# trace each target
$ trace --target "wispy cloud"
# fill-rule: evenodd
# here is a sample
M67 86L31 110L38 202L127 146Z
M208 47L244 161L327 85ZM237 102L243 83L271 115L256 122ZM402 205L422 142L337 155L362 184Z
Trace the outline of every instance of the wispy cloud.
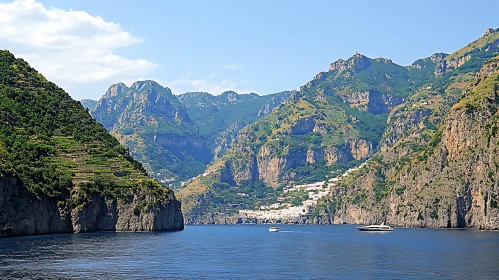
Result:
M238 64L227 64L223 66L223 67L227 69L231 69L235 70L243 68L242 67L242 66Z
M17 56L22 57L49 79L61 85L70 87L80 83L127 80L129 76L146 75L152 71L157 65L145 59L130 59L115 54L114 50L121 47L125 47L141 43L143 39L133 36L116 23L105 21L102 17L90 15L88 12L71 10L67 11L55 8L47 8L35 0L16 0L10 3L0 3L0 46L10 50Z

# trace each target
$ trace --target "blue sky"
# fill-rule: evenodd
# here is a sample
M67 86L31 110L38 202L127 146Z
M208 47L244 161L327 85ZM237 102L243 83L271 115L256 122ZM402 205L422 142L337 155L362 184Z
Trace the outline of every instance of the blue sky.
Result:
M330 63L340 58L346 59L357 51L370 57L386 57L401 65L408 65L419 58L426 57L436 52L452 52L481 36L488 27L498 28L497 14L499 1L296 1L290 0L254 1L218 0L208 1L58 0L30 0L0 1L0 49L9 49L16 55L24 58L48 78L61 86L76 99L99 99L111 84L121 82L129 84L138 79L153 79L170 88L177 94L189 91L207 91L215 95L230 89L243 93L252 91L263 94L299 88L319 72L327 70Z

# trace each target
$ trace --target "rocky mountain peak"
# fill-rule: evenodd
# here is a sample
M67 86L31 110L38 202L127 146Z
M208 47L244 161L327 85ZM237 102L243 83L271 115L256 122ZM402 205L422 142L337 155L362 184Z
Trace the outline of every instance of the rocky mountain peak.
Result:
M158 87L162 87L161 85L156 82L152 80L146 80L142 81L137 81L132 84L130 88L140 91L144 90L145 88Z
M230 102L235 102L239 100L239 94L233 91L226 91L221 94L221 96L225 98Z
M374 59L378 62L385 63L392 63L394 62L390 59L386 58L379 57L381 58L378 58Z
M352 57L345 61L345 60L341 59L341 58L331 64L329 70L332 71L338 70L340 72L345 70L346 69L351 69L357 72L366 69L371 63L370 59L367 57L357 52L352 56Z
M483 36L486 36L493 33L499 32L499 27L498 29L488 28L485 32Z
M330 64L330 66L329 70L332 71L343 69L345 68L345 60L343 60L341 58Z
M116 96L120 93L127 89L127 86L123 83L119 82L121 83L114 84L110 86L105 95L105 97L111 97Z
M136 99L144 101L147 100L153 103L160 102L164 102L165 99L172 103L177 104L178 102L177 98L173 96L173 94L168 87L164 87L158 83L152 80L147 80L143 81L138 81L132 84L130 87Z
M430 58L432 62L437 63L444 59L449 55L445 53L436 53L434 54L430 57Z

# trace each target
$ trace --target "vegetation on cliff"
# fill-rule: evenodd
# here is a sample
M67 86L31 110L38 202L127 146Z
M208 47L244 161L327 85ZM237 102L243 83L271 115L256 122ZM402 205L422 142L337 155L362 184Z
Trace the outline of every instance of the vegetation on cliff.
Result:
M9 51L0 51L0 178L15 178L36 197L49 197L56 200L61 211L81 209L91 202L93 193L109 199L116 199L125 203L132 195L143 196L150 195L156 197L158 205L175 198L173 192L154 181L150 180L140 162L136 161L120 143L106 131L104 127L93 119L80 102L72 100L70 96L54 84L46 80L43 76L21 59L16 59Z
M469 71L461 71L457 74L443 76L444 81L439 84L446 86L416 92L410 96L404 105L393 112L383 138L383 148L378 151L367 166L336 187L332 194L321 206L329 218L338 222L364 223L384 221L400 226L437 227L474 227L486 229L498 229L497 216L499 212L497 208L498 187L495 179L499 164L495 162L498 148L497 127L499 69L497 57L487 61L478 73L473 72L473 68L465 68L466 63L461 66ZM489 49L487 56L498 53L497 49ZM477 60L469 59L470 64Z
M159 179L170 179L175 177L188 178L203 172L205 166L212 157L204 141L198 134L198 130L187 114L183 106L168 88L163 87L154 81L148 80L135 82L129 87L123 84L112 85L107 92L101 99L91 113L96 119L104 125L107 130L119 140L122 145L129 148L131 153L137 160L141 161L148 172L155 175Z
M164 87L153 81L149 80L136 82L129 87L121 83L112 85L90 113L113 135L119 140L121 144L129 148L132 155L144 164L147 171L166 184L172 183L178 185L180 181L191 178L204 172L206 165L216 157L221 156L231 144L240 128L270 113L273 108L285 100L292 92L285 92L263 96L255 94L238 94L234 92L226 92L219 96L198 92L188 93L178 96L174 96L169 88Z
M437 53L427 58L418 60L408 67L399 66L386 59L373 59L357 54L347 60L339 60L331 64L329 71L320 73L268 116L255 122L241 130L231 150L221 159L207 169L208 175L236 187L245 181L262 182L275 188L286 182L305 182L309 179L324 180L325 175L373 157L366 166L336 186L329 198L320 202L316 212L315 221L366 223L387 220L395 224L410 226L448 226L471 226L494 228L490 220L477 220L476 201L466 198L474 194L473 189L452 183L441 176L458 176L455 172L436 170L438 153L442 153L442 142L449 138L444 126L458 108L463 108L471 119L477 119L476 115L469 115L480 108L489 108L489 116L494 114L494 98L469 92L495 92L494 78L475 78L478 70L490 68L499 52L498 30L489 29L483 37L451 55ZM483 123L490 131L476 131L462 139L453 141L470 141L466 137L482 142L482 134L486 136L487 145L492 145L496 130L493 116L489 119L482 116ZM204 191L218 192L217 186L192 187L200 182L195 180L179 194L193 197ZM496 204L497 187L482 188L482 196L486 198L486 203L477 203L488 209ZM484 163L485 177L477 181L496 177L494 164ZM186 205L186 214L203 212L198 209L210 204L205 201L200 206ZM462 158L454 162L453 168L458 169L473 161ZM497 150L483 145L483 158L491 157ZM464 182L476 180L469 176ZM444 215L444 210L455 214ZM494 214L486 219L493 220ZM472 171L461 170L467 174Z

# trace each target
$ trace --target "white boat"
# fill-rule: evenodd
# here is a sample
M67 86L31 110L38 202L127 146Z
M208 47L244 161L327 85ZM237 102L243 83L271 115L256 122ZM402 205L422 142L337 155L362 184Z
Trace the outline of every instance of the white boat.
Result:
M380 225L371 225L367 226L357 227L358 230L363 231L393 231L393 229L389 226L388 226L383 223Z
M270 227L269 230L269 232L279 232L279 228L277 227Z

